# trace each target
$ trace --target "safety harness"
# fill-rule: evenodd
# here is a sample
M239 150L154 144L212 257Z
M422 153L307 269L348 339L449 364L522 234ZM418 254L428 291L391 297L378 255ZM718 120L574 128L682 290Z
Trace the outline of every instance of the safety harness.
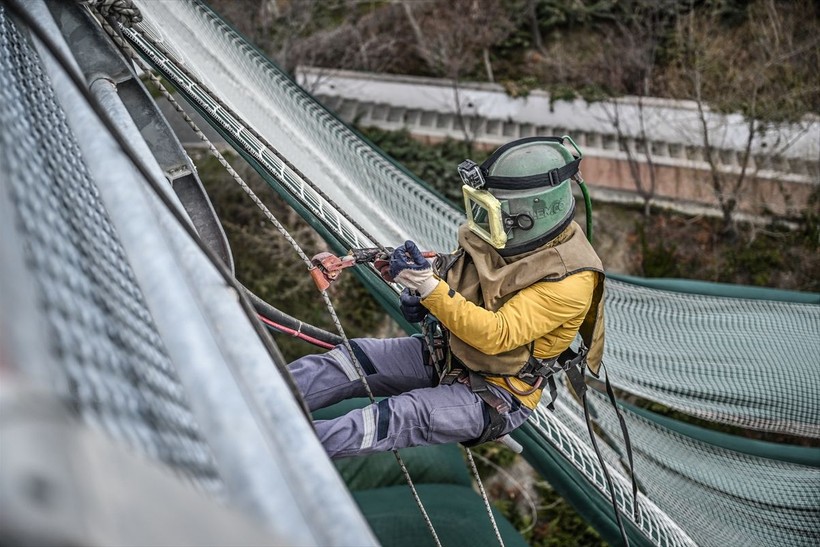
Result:
M460 443L469 448L497 439L502 435L505 423L504 416L512 410L509 404L490 390L484 374L471 370L451 353L449 346L449 333L433 315L427 315L422 324L422 335L426 341L424 352L425 361L437 372L438 384L451 385L456 382L464 383L484 402L486 425L479 438ZM570 385L583 406L585 421L591 442L607 483L618 526L625 546L629 544L617 504L613 483L605 464L594 433L588 404L585 377L588 348L581 343L577 351L569 347L558 356L548 359L538 359L531 354L529 360L516 377L533 386L533 391L547 381L551 400L546 406L550 411L554 411L554 403L557 398L557 386L555 378L562 371L566 373ZM605 386L608 398L615 411L623 437L628 460L631 480L633 505L633 518L637 521L637 481L635 476L631 443L626 423L619 409L607 374L605 374Z
M490 390L485 374L472 370L455 356L449 348L449 333L434 316L428 315L422 324L423 336L425 340L425 360L437 372L438 384L451 385L456 382L468 384L472 391L483 400L489 413L487 426L479 438L462 444L473 446L497 439L503 430L504 421L503 416L511 410L509 404ZM558 356L548 359L540 359L532 355L532 344L530 350L530 357L526 364L515 376L532 387L532 391L520 392L508 383L511 392L518 395L528 395L541 387L546 380L551 398L547 406L552 412L557 395L557 386L555 378L562 371L566 373L571 386L579 399L584 399L587 387L584 378L587 350L582 342L577 351L569 347Z

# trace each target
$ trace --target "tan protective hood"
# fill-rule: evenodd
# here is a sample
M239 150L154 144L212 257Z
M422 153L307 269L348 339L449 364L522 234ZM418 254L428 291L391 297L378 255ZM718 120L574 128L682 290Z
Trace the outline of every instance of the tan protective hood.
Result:
M558 281L580 271L596 271L598 275L592 303L579 331L585 344L589 348L588 365L592 372L597 375L602 357L604 337L603 306L604 274L601 261L577 224L573 221L568 228L552 241L532 251L511 257L501 257L494 248L463 225L459 228L458 237L460 248L458 256L445 273L447 283L468 300L491 311L496 311L517 292L539 281ZM529 359L529 350L526 346L491 356L484 354L450 333L450 346L454 355L472 370L492 375L516 375Z

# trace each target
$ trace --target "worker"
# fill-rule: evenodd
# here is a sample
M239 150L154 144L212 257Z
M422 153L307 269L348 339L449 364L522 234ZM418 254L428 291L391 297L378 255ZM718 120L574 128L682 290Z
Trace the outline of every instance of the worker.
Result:
M350 340L353 359L344 343L325 353L305 356L288 366L311 411L343 400L367 395L353 358L364 374L372 394L383 399L330 420L316 420L315 429L328 454L335 459L415 446L458 442L468 446L499 438L523 424L534 410L547 386L555 397L554 373L566 370L583 375L583 366L598 371L603 349L603 265L574 218L575 205L570 182L579 177L580 150L576 158L564 144L567 138L535 137L514 141L499 148L480 166L468 160L459 165L468 220L459 227L457 252L427 260L413 241L407 241L393 251L383 276L402 285L401 308L408 321L424 321L428 335L384 339L366 338Z

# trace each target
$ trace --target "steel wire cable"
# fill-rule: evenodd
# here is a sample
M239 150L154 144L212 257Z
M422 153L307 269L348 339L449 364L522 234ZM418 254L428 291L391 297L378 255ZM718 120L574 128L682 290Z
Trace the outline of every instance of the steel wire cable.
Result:
M210 141L163 85L153 72L128 44L100 14L98 20L115 43L146 72L162 94L184 118L191 128L208 147L211 152L269 220L292 247L309 269L315 267L296 241L270 211L224 157ZM365 373L357 359L327 291L321 290L321 295L333 322L340 336L371 403L375 403L375 397L367 381ZM439 539L407 468L397 449L392 451L437 546L442 546ZM228 111L228 106L222 106ZM380 244L378 248L385 249ZM201 84L196 84L204 89Z
M78 73L71 61L54 40L27 11L15 0L2 0L12 14L20 20L36 37L44 46L62 69L74 87L129 160L148 184L156 196L198 248L207 258L228 286L234 290L240 305L250 319L251 324L272 361L276 365L303 411L309 417L309 412L279 352L267 331L260 322L255 319L255 311L227 266L211 248L203 242L199 235L173 201L163 190L141 158L88 89L84 76ZM241 378L239 371L232 370L234 377ZM249 404L254 405L253 399L249 399ZM254 415L262 415L257 411Z
M356 221L353 217L341 208L317 185L282 154L267 139L248 124L244 124L242 130L257 139L285 165L292 171L324 200L331 208L345 219L365 237L372 242L382 251L386 251L385 247ZM173 60L168 56L167 58L174 66L178 70L188 78L198 87L207 92L208 88L190 71L183 65ZM220 97L208 91L209 98L214 101L217 105L237 119L241 119L230 106L225 103ZM164 50L162 46L147 33L140 32L140 37L157 49ZM131 31L137 32L134 27L130 27ZM117 23L123 27L122 23ZM118 38L124 41L122 37ZM190 123L194 123L191 119Z

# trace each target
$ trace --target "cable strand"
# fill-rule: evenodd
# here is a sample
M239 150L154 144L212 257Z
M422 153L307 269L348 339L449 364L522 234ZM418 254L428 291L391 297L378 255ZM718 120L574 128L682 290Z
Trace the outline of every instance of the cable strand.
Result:
M211 151L234 179L279 231L310 269L313 265L310 260L295 240L256 195L187 114L153 73L114 29L102 19L101 24L117 44L146 72L165 98L169 101ZM375 399L364 372L353 351L327 291L323 290L321 294L335 327L342 339L371 403L375 403ZM398 451L392 450L396 459L437 547L441 547L440 541L407 468ZM300 173L274 150L260 135L256 137L262 141L290 168L299 174ZM344 214L343 215L375 244L375 239ZM328 199L329 204L339 211L338 206ZM154 47L159 47L153 42ZM378 245L383 250L384 246ZM220 104L224 108L228 108Z

